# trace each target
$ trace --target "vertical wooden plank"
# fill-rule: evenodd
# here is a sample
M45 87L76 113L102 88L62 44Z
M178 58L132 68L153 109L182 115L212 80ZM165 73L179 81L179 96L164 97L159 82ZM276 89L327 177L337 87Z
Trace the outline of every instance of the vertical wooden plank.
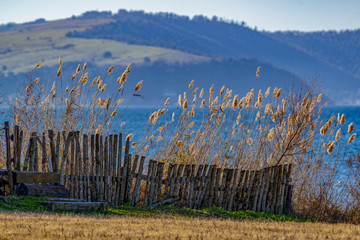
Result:
M185 179L184 194L182 200L180 204L180 207L187 206L188 202L188 197L190 182L191 175L192 169L193 168L196 166L192 165L188 165L190 164L186 165L186 172L184 174Z
M228 173L228 169L227 168L223 170L222 175L221 183L220 187L220 191L217 205L220 207L222 207L223 200L224 196L225 187L227 174Z
M267 197L268 199L266 207L266 211L269 212L271 211L271 207L273 199L273 186L275 174L276 168L277 167L273 166L271 168L271 174L268 187L267 192Z
M91 200L90 179L90 170L89 153L89 149L88 145L89 141L88 136L87 134L83 134L83 158L85 173L86 178L85 179L85 199L90 202Z
M170 180L169 195L170 197L174 197L173 195L175 182L176 178L177 168L177 164L174 164L173 167L172 174Z
M143 156L141 156L138 172L136 176L136 178L134 190L132 201L132 205L136 206L138 203L140 193L140 189L142 178L143 169L145 160L145 157Z
M121 184L122 178L121 180L122 168L122 133L119 133L118 138L119 143L118 144L117 161L117 169L116 177L117 175L116 192L116 199L115 197L116 206L119 206L121 203L120 196Z
M243 170L241 172L243 176L241 180L238 185L239 193L239 198L238 202L239 202L237 210L243 210L245 206L246 189L247 189L248 182L250 171L248 170Z
M264 193L264 189L266 184L267 178L268 168L264 168L262 169L261 178L261 184L259 188L259 197L257 203L256 211L262 211L262 205Z
M95 155L95 135L92 134L90 137L90 148L91 164L89 174L89 179L91 176L91 181L90 185L91 191L91 201L96 201L96 173L95 168L96 164ZM90 165L90 162L89 163Z
M33 141L31 136L29 139L29 141L25 157L23 167L23 171L29 171L30 167L30 161L29 163L30 159L30 158L32 147L32 143Z
M82 176L83 178L82 171L82 159L81 155L80 138L80 131L78 131L74 134L76 134L75 142L76 156L76 164L75 168L76 176L76 192L75 197L79 199L83 199L83 195Z
M20 131L19 126L15 125L14 126L14 137L13 141L14 145L14 162L15 170L16 170L20 171L21 165L20 166L21 162L21 144Z
M158 162L154 161L154 163L152 167L153 168L151 174L150 183L149 200L149 205L151 205L154 201L154 194L155 190L154 192L155 178L156 171L158 164Z
M275 166L274 169L274 174L272 179L271 190L271 203L269 207L271 212L275 212L276 199L277 187L277 179L279 170L278 166Z
M131 172L133 163L132 159L132 155L130 154L126 155L125 155L128 161L127 168L126 185L126 191L125 198L125 202L130 202L131 200L131 193L132 179L133 181Z
M268 205L269 198L268 197L270 183L271 177L273 171L273 167L268 167L266 171L266 178L264 188L262 203L262 208L261 206L262 211L268 211L267 207Z
M126 154L124 157L124 162L121 173L121 182L120 199L120 204L123 204L125 199L126 190L127 184L126 180L127 180L128 161L128 157Z
M150 160L148 164L148 169L146 181L146 186L144 200L144 206L148 206L149 204L149 198L150 186L151 176L153 168L154 161L152 160Z
M45 172L48 170L48 171L52 172L52 168L49 163L48 165L48 169L46 166L48 162L47 160L46 147L46 141L45 132L43 132L42 135L41 147L42 151L42 171Z
M231 185L232 177L233 179L234 169L228 169L227 172L226 178L225 182L224 195L222 206L223 209L226 209L228 206L230 196L231 188L230 190Z
M197 209L198 209L201 207L203 198L207 185L207 177L209 169L209 165L204 165L203 170L201 173L201 175L199 177L199 187L197 195L196 195L194 208Z
M20 164L20 171L21 169L21 159L23 146L24 140L24 133L22 129L20 132L20 133L18 141L19 145L18 150L18 157Z
M175 179L174 186L172 194L172 196L178 196L179 184L180 184L181 176L183 171L184 165L182 164L181 163L178 167L177 172Z
M280 193L279 206L278 212L279 214L283 214L284 210L284 199L285 193L286 181L287 183L286 178L288 167L288 165L282 165L282 171L280 180L281 184L281 189Z
M249 210L250 204L250 200L252 196L252 192L254 183L254 180L256 180L256 171L252 170L254 171L251 171L250 176L249 185L247 189L247 196L245 206L246 211L248 208Z
M292 194L291 177L291 173L292 165L290 164L288 164L288 167L286 175L285 195L284 198L285 203L283 204L285 205L284 208L286 213L288 213L292 211L291 200Z
M205 181L201 193L199 201L199 205L198 207L200 208L204 206L208 206L208 200L205 198L208 198L210 189L210 180L212 176L213 172L213 169L217 167L214 165L210 165L206 171L204 171L204 175L206 172L206 175L204 179Z
M208 189L205 196L205 206L209 207L212 206L214 195L215 188L216 170L216 165L212 165L210 178L209 181Z
M118 140L118 136L116 133L114 136L113 134L112 149L112 187L112 199L111 201L113 206L116 206L117 204L115 200L116 200L116 189L117 183L116 179L117 175L116 176L117 168L117 150Z
M60 183L61 185L65 185L65 181L67 181L67 177L65 180L64 178L67 171L66 170L66 165L68 157L69 146L70 146L71 135L70 132L66 138L66 132L62 132L64 141L63 154L60 169Z
M11 158L10 141L10 128L9 123L7 120L4 125L5 132L6 150L6 157L7 157L6 161L6 165L8 177L8 181L10 190L10 194L12 194L14 191L13 178L11 162Z
M29 157L29 166L28 171L36 171L35 168L35 145L37 145L37 139L36 141L37 135L37 133L36 132L32 132L31 135L30 139L31 143L31 147Z
M111 205L112 205L113 180L112 178L113 176L113 168L112 170L113 164L113 141L114 135L110 135L108 139L108 166L107 170L108 186L108 204Z
M95 136L95 165L96 183L96 200L94 201L102 201L102 199L100 197L100 136L101 135L97 134Z
M168 197L170 194L169 190L171 179L172 173L174 166L172 163L169 163L167 174L167 178L165 183L164 196Z
M185 165L185 166L182 176L180 176L181 178L179 186L179 196L180 198L178 202L177 201L177 206L180 207L181 207L183 194L186 180L188 171L189 171L190 165Z
M259 198L259 194L261 187L262 175L263 171L261 170L257 170L255 176L255 178L253 190L253 199L251 203L250 204L250 208L254 211L256 211L258 198Z
M272 210L273 212L278 213L279 202L281 182L280 180L281 178L282 165L278 165L277 168L275 179L274 186L274 200Z
M285 192L286 190L285 197L285 212L288 213L292 212L292 197L293 187L291 177L292 164L289 164L288 166L287 177L286 175L287 182Z
M135 155L135 156L132 161L130 175L129 174L128 185L128 201L131 202L132 198L131 194L133 182L135 175L137 167L138 167L139 155ZM132 157L129 158L132 159ZM130 155L131 157L131 154Z
M74 198L75 196L75 140L74 138L76 137L75 132L73 132L74 136L75 137L71 139L70 148L70 184L70 198Z
M109 202L109 177L108 173L109 163L109 157L108 159L109 153L108 154L109 141L108 136L105 136L103 148L103 163L104 161L103 168L104 186L104 201L105 205L104 207L105 209Z
M35 138L33 146L34 147L33 154L33 171L40 171L39 166L40 168L39 164L38 149L38 144L37 144L39 137L38 138L37 133L34 134Z
M156 200L154 201L159 202L161 199L161 195L162 191L161 193L162 187L162 180L164 168L164 163L160 162L158 164L157 178L156 176L157 179L156 188L155 187L156 191Z
M193 207L195 203L195 197L197 189L198 180L200 172L202 172L204 166L203 165L199 165L197 171L195 175L195 169L194 167L194 171L191 176L190 181L190 186L189 203L189 208L193 208Z
M235 168L233 178L231 179L233 179L231 184L230 193L229 201L228 203L227 210L231 211L233 208L233 203L235 196L237 188L236 189L238 178L238 174L239 170Z
M54 168L54 172L58 173L59 171L59 165L60 167L59 163L60 149L61 137L61 133L59 132L57 132L56 142L55 151L55 159ZM65 139L64 140L65 142Z
M221 174L222 174L221 170L222 170L221 168L217 168L216 171L215 185L214 192L213 200L212 200L214 204L214 205L219 206L218 204L219 198L218 199L220 187Z
M53 130L49 129L48 131L48 135L50 147L50 151L51 163L52 168L54 172L57 172L56 161L56 157L54 138L54 134Z
M99 187L100 193L100 197L101 201L103 201L105 200L104 193L104 144L103 137L104 136L100 135L99 142L99 153L100 159L99 157L100 165L100 189Z

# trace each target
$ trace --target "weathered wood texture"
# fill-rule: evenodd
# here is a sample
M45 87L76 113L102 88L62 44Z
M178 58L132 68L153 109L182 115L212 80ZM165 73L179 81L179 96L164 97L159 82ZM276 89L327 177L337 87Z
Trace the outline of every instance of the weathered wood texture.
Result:
M14 146L13 159L9 150L7 163L11 171L23 167L21 171L14 171L12 183L17 184L39 183L58 184L63 185L71 198L95 202L102 202L106 205L118 206L128 202L134 205L153 206L168 203L172 203L178 206L197 209L209 206L217 206L229 210L245 210L264 211L280 213L288 212L291 208L292 189L290 176L291 172L291 165L272 166L257 170L251 170L227 168L218 168L214 165L189 165L165 163L147 159L143 156L131 155L130 150L131 145L129 139L123 144L122 133L107 136L95 135L80 135L79 131L56 133L50 130L45 134L32 133L27 145L26 155L21 165L21 156L22 132L15 127L12 142ZM9 136L9 146L11 141Z
M68 193L64 186L60 185L54 185L40 184L24 183L20 183L16 188L16 193L19 195L43 196L51 196L55 197L64 198L68 197Z

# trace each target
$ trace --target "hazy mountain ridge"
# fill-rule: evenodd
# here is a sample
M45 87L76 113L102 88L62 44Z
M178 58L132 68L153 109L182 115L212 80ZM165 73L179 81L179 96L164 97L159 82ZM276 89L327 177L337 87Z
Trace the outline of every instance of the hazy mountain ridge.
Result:
M323 79L327 94L339 104L355 104L360 103L358 92L360 88L360 79L357 73L359 68L357 61L359 49L355 47L353 53L347 47L348 42L350 47L357 44L358 31L352 32L352 39L341 45L343 33L323 33L321 38L318 33L279 32L272 33L257 31L246 26L245 22L224 21L213 16L212 20L200 15L191 18L170 13L159 13L153 14L136 11L119 10L118 13L90 11L76 17L54 21L37 20L30 23L0 25L0 66L5 75L0 73L0 79L4 80L25 78L22 74L12 74L7 64L21 64L17 58L10 58L33 51L34 61L44 60L48 67L44 71L55 72L57 56L61 55L65 61L72 62L77 65L82 59L94 65L95 70L104 72L112 64L124 66L128 63L135 63L134 77L150 82L159 89L166 85L168 90L162 92L159 96L163 98L169 93L180 92L170 86L184 86L193 79L206 86L213 82L225 83L230 87L249 90L254 86L255 72L258 66L262 67L261 78L266 80L262 86L259 82L256 87L278 86L283 87L294 81L300 84L300 78L311 78L317 74ZM43 45L43 49L34 51L31 41ZM14 38L25 38L20 43L14 42ZM6 84L7 91L12 91L11 84ZM48 72L43 75L49 79L53 78ZM317 41L321 43L321 47L316 46ZM25 43L27 47L21 48Z
M352 31L351 41L343 41L344 33L321 32L297 34L293 32L286 33L280 32L273 33L257 31L248 27L244 24L239 24L235 22L225 22L215 17L211 19L201 16L196 16L191 19L187 17L166 13L151 14L140 11L130 11L121 10L112 16L115 21L108 24L99 25L82 32L78 31L68 32L67 37L76 37L110 39L127 42L133 44L142 44L154 46L160 46L208 56L249 57L254 57L295 74L302 78L306 76L312 77L318 74L324 79L324 85L329 95L341 104L356 104L359 97L357 91L360 87L359 75L360 63L357 59L360 54L360 49L356 47L359 43L356 39L360 38L360 31ZM306 37L296 37L302 35Z

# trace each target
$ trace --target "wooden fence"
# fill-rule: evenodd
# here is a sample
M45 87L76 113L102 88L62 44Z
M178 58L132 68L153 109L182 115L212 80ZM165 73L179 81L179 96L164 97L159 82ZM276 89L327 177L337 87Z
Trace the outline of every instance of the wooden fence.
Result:
M279 213L288 212L291 207L292 186L290 184L291 165L281 165L269 167L258 170L249 170L226 168L219 168L214 165L190 165L166 163L148 160L143 156L129 154L130 141L126 140L125 147L122 143L122 134L115 134L104 137L98 134L89 136L84 133L81 137L79 132L59 133L55 134L50 129L46 137L44 132L40 137L36 133L32 133L28 143L25 157L21 165L22 133L15 125L13 134L9 135L9 128L5 126L7 140L7 151L8 157L7 170L33 171L54 172L60 174L60 182L68 191L70 198L81 199L89 201L103 202L108 205L119 206L124 203L130 203L134 205L153 206L168 203L172 203L178 206L197 209L208 206L216 206L231 210L242 210L265 211ZM10 138L14 144L10 148ZM10 167L12 162L14 167Z

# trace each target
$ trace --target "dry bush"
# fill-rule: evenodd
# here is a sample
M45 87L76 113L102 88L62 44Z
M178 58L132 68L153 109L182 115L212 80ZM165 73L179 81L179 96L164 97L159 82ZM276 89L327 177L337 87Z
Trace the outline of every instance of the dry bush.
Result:
M130 88L127 79L128 74L130 73L131 65L127 67L121 76L111 76L115 66L110 66L103 77L98 76L90 80L87 70L87 64L77 66L74 73L69 81L64 81L62 75L62 60L59 56L59 68L56 75L56 81L50 82L36 77L36 73L40 69L43 62L39 62L35 67L26 74L27 80L17 90L15 96L10 96L5 102L7 109L6 115L11 121L12 125L18 125L23 132L24 145L26 146L32 132L42 133L46 133L49 128L57 132L68 132L72 130L78 130L86 134L102 133L106 134L114 130L114 125L121 128L124 124L119 124L122 115L131 102L132 98L140 95L136 94L140 89L142 85L142 80ZM112 82L116 82L117 86L110 88L106 86ZM1 159L6 159L3 150L0 154ZM1 142L1 150L5 149L3 140ZM0 161L0 168L4 166L4 161ZM125 91L126 85L129 90ZM25 152L22 155L24 158Z
M322 95L313 87L299 89L287 92L284 98L281 89L275 88L270 94L270 87L264 93L260 90L255 94L254 88L241 99L229 89L224 86L220 89L219 95L215 96L213 86L209 90L208 97L204 98L204 89L194 88L194 82L190 82L188 91L178 97L179 108L170 116L171 112L167 108L169 99L164 103L165 107L154 112L149 116L148 126L141 143L137 145L137 151L146 154L151 153L150 149L156 149L153 153L153 158L159 161L187 164L215 164L222 167L232 167L240 169L253 169L287 163L293 164L293 183L294 187L293 204L295 211L304 216L309 216L315 219L343 219L344 207L347 203L347 199L342 194L345 190L345 184L338 182L341 162L346 153L348 145L354 141L353 124L345 125L345 115L332 116L328 121L323 122L321 118L321 112L327 104L322 102Z
M296 213L316 219L329 218L336 219L345 212L344 207L348 203L346 198L338 195L347 192L347 185L337 182L342 159L345 155L348 146L355 138L352 124L346 125L345 116L334 115L326 122L321 121L321 112L327 104L322 102L322 95L316 87L303 88L285 92L278 88L248 92L243 98L223 86L216 95L213 86L207 91L194 86L193 80L186 91L177 98L178 109L173 112L169 106L170 98L165 101L165 106L150 114L140 141L132 144L135 153L143 154L159 161L187 164L215 164L222 167L231 167L241 169L254 169L288 163L293 165L292 175L294 187L293 204ZM128 104L137 91L141 88L142 81L136 84L130 98L124 103L124 92L127 76L130 71L130 65L118 79L111 80L110 76L114 67L110 67L102 79L96 76L90 83L86 69L86 64L77 67L69 86L63 86L61 57L59 60L59 69L57 73L57 80L50 84L51 89L45 90L46 85L41 79L33 77L37 71L31 71L25 86L10 103L9 114L25 133L25 139L32 132L39 132L49 129L60 131L79 130L85 133L109 133L121 119L119 106ZM105 84L109 81L116 81L119 87L108 92ZM40 62L35 69L42 67Z

